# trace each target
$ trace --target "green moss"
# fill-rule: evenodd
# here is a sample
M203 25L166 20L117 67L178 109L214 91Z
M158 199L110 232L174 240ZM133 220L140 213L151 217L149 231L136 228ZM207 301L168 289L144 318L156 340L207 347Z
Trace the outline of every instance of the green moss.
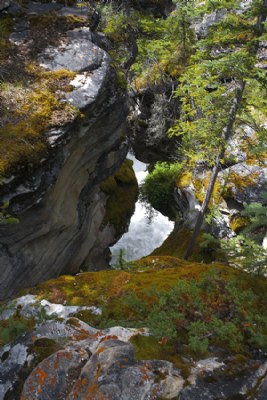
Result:
M151 255L156 256L171 256L175 257L182 258L186 250L188 245L191 238L192 232L186 229L174 229L172 232L159 248L154 250ZM210 254L206 250L201 247L202 234L200 234L197 240L191 259L194 261L200 262L203 261L210 262Z
M35 323L33 319L27 319L21 316L18 313L8 319L0 321L0 346L4 346L3 345L12 341L18 336L28 331L31 331L35 325Z
M86 18L72 16L62 17L53 12L39 16L29 16L31 35L34 46L27 53L23 53L23 63L21 62L22 52L20 47L12 46L9 40L9 36L13 29L14 22L10 16L0 15L0 100L1 104L0 111L0 117L2 122L0 130L0 177L18 173L30 172L47 153L47 145L44 133L53 126L60 126L71 121L80 114L75 108L62 100L65 92L72 90L70 82L76 74L67 70L55 71L46 71L34 62L37 53L46 47L48 43L52 45L59 45L66 31L84 25Z
M116 231L116 236L119 237L124 232L133 213L138 194L138 185L132 166L132 161L126 159L114 176L110 177L99 186L103 192L108 195L106 206L106 218L104 223L109 223L115 227Z
M54 72L46 72L39 68L33 65L28 65L29 72L35 76L34 81L30 84L28 89L23 93L23 97L18 94L24 89L13 86L16 84L2 85L2 90L1 97L5 97L7 108L12 101L13 93L17 93L17 102L14 108L10 110L8 118L11 122L0 128L0 176L8 176L22 168L33 168L47 152L47 145L44 134L50 127L68 122L72 120L78 115L78 111L73 107L65 103L60 101L60 96L56 93L65 86L75 74L71 72L63 70Z
M130 342L134 345L135 351L135 358L138 360L166 360L172 362L176 368L181 369L182 376L186 379L190 373L190 365L182 360L182 359L177 353L174 343L165 343L152 336L148 336L136 335L131 338ZM160 374L157 378L157 382L166 377L164 376L160 376Z
M33 344L29 347L28 353L34 353L36 358L36 362L38 362L39 363L52 354L58 351L63 348L60 345L52 339L46 338L39 338L41 339L36 339Z
M192 173L191 171L187 171L187 172L182 171L182 173L178 175L178 177L176 183L177 187L182 188L188 187L192 182Z

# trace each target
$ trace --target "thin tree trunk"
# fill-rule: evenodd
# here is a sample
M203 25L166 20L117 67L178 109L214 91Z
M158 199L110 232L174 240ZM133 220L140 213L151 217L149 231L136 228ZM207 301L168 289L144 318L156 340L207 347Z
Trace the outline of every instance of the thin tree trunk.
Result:
M206 195L199 213L193 233L187 249L183 257L186 261L191 255L204 220L204 217L208 207L214 187L219 171L220 166L220 162L224 157L228 140L229 140L232 134L234 122L235 122L237 112L242 99L245 86L245 81L237 81L237 91L235 99L229 113L228 123L223 132L222 137L224 140L224 144L223 144L219 153L216 158L215 164L213 168ZM261 12L257 19L256 27L258 36L262 35L264 28L264 23L267 18L267 0L262 0L262 7ZM256 55L258 47L257 45L254 51L254 55Z
M200 211L199 212L194 230L190 241L187 249L183 257L186 261L191 255L202 226L207 209L210 201L220 168L220 163L224 156L226 149L228 141L232 135L233 129L234 124L239 106L241 102L245 86L245 81L238 81L237 84L236 95L233 102L229 112L228 123L224 129L222 136L223 143L220 151L217 155L214 167L213 168L211 176L205 197Z

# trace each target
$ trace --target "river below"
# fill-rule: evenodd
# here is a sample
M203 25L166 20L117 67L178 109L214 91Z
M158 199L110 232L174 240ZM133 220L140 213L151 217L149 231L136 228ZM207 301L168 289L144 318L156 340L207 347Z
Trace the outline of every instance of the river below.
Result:
M120 255L124 261L131 261L145 256L151 253L155 248L159 247L172 231L174 226L174 223L160 213L155 210L154 215L151 221L148 219L146 207L138 200L135 206L135 211L131 219L128 231L122 237L114 246L110 248L112 254L111 265L115 266L119 264ZM148 173L147 170L147 164L138 161L132 154L128 154L127 158L133 160L133 166L139 185L142 183Z

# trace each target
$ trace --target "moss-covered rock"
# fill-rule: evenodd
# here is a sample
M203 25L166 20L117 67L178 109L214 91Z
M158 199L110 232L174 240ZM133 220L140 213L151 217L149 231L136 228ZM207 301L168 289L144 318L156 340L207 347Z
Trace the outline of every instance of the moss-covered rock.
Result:
M47 13L38 11L35 16L31 14L30 4L24 3L25 8L21 9L19 17L27 28L25 32L21 33L21 28L18 22L14 22L13 18L7 14L1 15L0 22L0 58L1 64L0 71L1 89L0 98L1 102L0 115L2 122L0 128L1 145L0 158L0 178L11 175L25 169L32 170L46 154L49 146L45 134L52 127L61 126L74 120L79 113L77 109L64 100L64 93L73 89L69 84L76 74L68 70L56 71L48 71L41 67L38 61L38 54L49 45L57 45L68 30L80 27L86 23L86 18L77 17L72 15L63 16L54 11Z
M192 235L192 232L188 229L184 228L180 229L175 228L172 232L163 243L161 246L153 251L152 256L170 256L180 258L182 258L186 250ZM194 261L200 262L206 259L207 254L205 252L200 246L201 240L201 234L198 239L191 258Z
M138 195L138 184L132 167L133 163L131 160L125 160L121 167L119 169L114 175L110 177L100 185L101 190L108 196L106 204L106 217L105 221L114 226L116 231L116 238L119 238L126 230L129 224L130 218L134 211Z
M179 372L179 391L187 378L189 386L198 379L209 385L217 376L220 382L240 382L243 386L242 374L248 375L257 373L262 364L262 360L253 358L255 354L251 349L266 349L266 278L258 279L222 264L207 264L182 261L178 258L167 256L150 256L132 263L126 271L108 270L92 273L82 273L76 276L62 276L56 279L44 282L37 287L23 292L34 293L38 300L45 299L55 303L70 305L96 306L102 309L102 315L94 315L90 312L79 312L79 320L73 317L63 321L47 321L27 336L31 351L42 369L49 377L51 370L46 368L49 363L60 356L61 350L71 341L71 346L75 345L75 349L83 348L83 354L88 358L88 350L93 353L92 359L82 371L81 379L88 377L88 366L101 360L107 361L105 356L114 352L119 339L127 342L130 338L135 350L135 358L139 360L138 365L149 366L152 360L169 360ZM153 381L157 384L165 381L167 375L162 368L163 361L153 361L154 369ZM122 328L111 328L105 331L97 331L85 324L82 320L101 329L116 325L140 328L132 331ZM35 383L40 375L35 367L30 376ZM8 351L3 351L2 361L5 365L10 356ZM80 390L84 387L81 380L76 380L75 389ZM148 337L145 326L149 326L153 335ZM209 356L209 358L195 363L194 360ZM28 381L24 386L31 396ZM50 390L50 385L46 382L43 389ZM120 379L125 373L118 369ZM171 328L176 335L171 337ZM83 347L87 345L87 356ZM133 359L133 350L131 346L131 359ZM59 362L57 372L62 367ZM265 373L261 372L260 379Z

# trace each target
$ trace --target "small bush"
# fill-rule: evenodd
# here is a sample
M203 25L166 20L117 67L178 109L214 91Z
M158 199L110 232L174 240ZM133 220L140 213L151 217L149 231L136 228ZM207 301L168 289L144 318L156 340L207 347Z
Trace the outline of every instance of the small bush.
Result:
M173 163L161 162L156 164L153 170L146 178L141 188L141 200L145 203L152 206L157 210L170 217L173 218L175 217L175 213L173 209L174 205L174 199L173 195L176 184L177 177L183 166L179 163Z
M205 355L211 345L221 347L231 352L239 352L246 351L252 345L267 349L266 331L267 327L267 318L258 307L259 299L251 289L242 289L241 284L233 279L227 281L221 277L219 273L213 271L203 275L200 279L191 281L183 280L170 290L165 292L151 291L150 295L154 303L153 308L141 305L139 299L131 299L127 303L138 315L142 315L146 324L157 338L165 338L175 344L183 344L195 355Z

